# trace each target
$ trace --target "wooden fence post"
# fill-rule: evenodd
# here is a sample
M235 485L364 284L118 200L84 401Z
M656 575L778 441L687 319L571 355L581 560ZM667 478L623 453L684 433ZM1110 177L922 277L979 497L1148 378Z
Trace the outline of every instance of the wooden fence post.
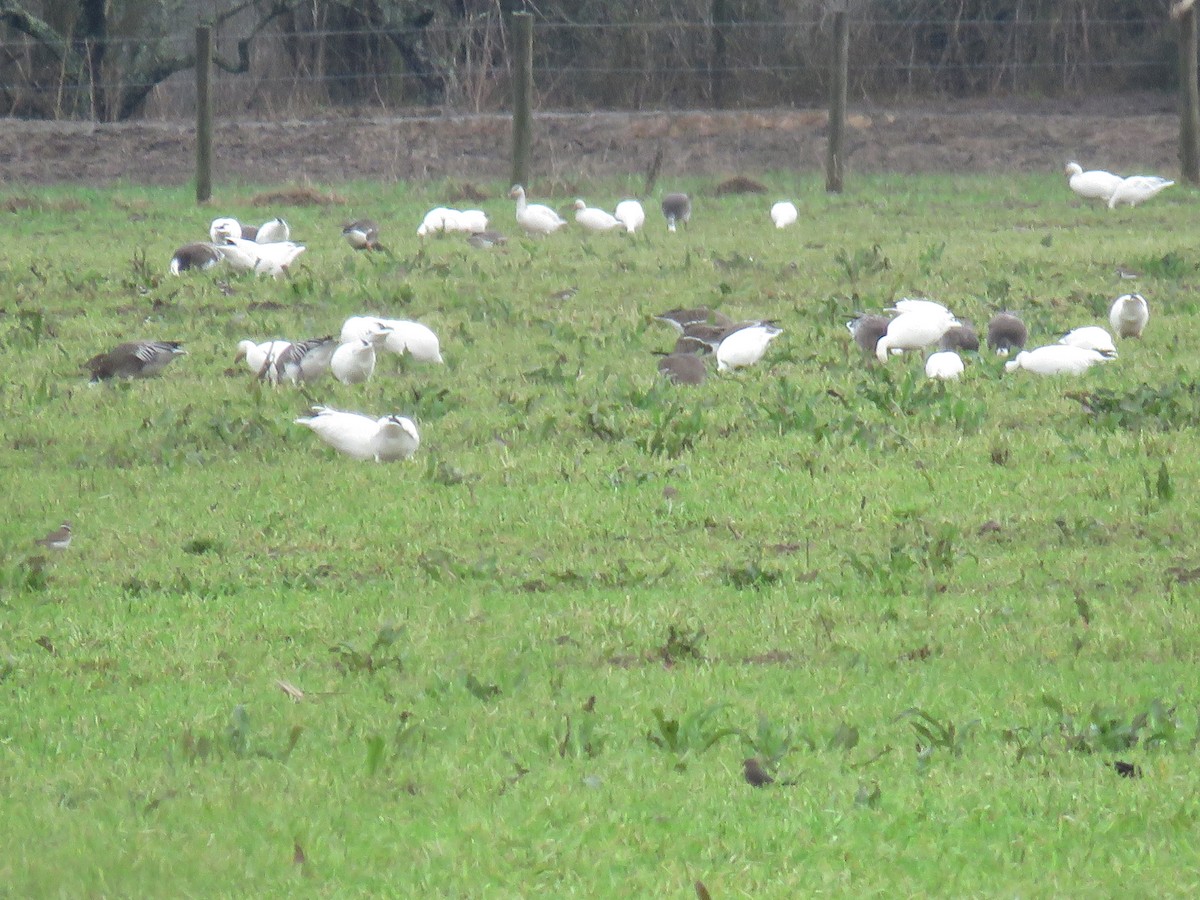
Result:
M211 91L212 32L210 26L197 26L196 31L196 160L196 198L198 203L204 203L212 197L212 114Z
M512 124L513 139L512 154L512 184L528 185L532 148L533 60L533 15L523 11L513 13L511 18L513 35L513 91Z
M1200 86L1198 82L1197 17L1194 0L1182 0L1171 8L1171 17L1177 21L1179 26L1180 121L1179 155L1183 180L1193 184L1200 184Z
M848 13L844 2L839 2L834 5L833 20L834 40L828 125L828 147L826 167L826 190L830 193L839 193L843 190L845 118L847 101L849 40L849 28Z

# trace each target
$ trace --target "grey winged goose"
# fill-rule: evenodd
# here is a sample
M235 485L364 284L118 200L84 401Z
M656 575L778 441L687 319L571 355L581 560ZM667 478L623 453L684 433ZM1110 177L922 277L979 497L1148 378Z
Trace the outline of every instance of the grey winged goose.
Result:
M342 231L342 236L354 250L380 251L384 249L379 242L379 226L371 219L360 219L347 224Z
M506 236L497 231L491 230L485 230L471 234L467 240L470 245L478 249L489 249L496 246L502 246L506 244L507 240Z
M690 352L676 352L663 356L658 363L658 371L675 384L697 385L703 383L708 376L707 366L704 358Z
M275 364L277 380L292 383L306 383L316 380L329 370L333 355L340 343L331 335L324 337L294 342L278 356Z
M92 383L113 378L144 378L156 376L176 357L187 354L178 341L165 342L136 341L120 344L109 352L96 355L83 365L91 372Z
M654 319L670 325L682 334L687 326L698 324L710 324L728 328L734 325L733 320L725 314L704 306L692 308L674 308L653 316Z

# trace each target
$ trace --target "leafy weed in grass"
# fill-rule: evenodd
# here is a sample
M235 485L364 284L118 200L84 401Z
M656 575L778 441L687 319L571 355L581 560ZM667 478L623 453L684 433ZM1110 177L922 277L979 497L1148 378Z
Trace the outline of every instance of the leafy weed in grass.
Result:
M389 624L381 627L372 643L366 647L344 642L335 645L329 649L336 657L335 666L341 671L350 673L361 672L372 674L387 668L403 671L404 665L402 657L392 649L405 632L404 626Z
M1017 761L1029 756L1063 751L1090 754L1125 751L1137 747L1168 749L1184 743L1184 729L1175 707L1155 698L1142 708L1122 710L1111 705L1095 704L1084 714L1072 713L1055 697L1043 694L1040 704L1055 717L1047 724L1014 727L1003 731L1004 739L1017 746ZM1185 743L1190 748L1194 748L1197 742L1195 736Z
M724 739L741 735L740 730L718 722L719 718L727 707L726 703L716 703L685 713L680 719L668 718L661 707L655 707L652 711L654 721L646 736L650 744L675 757L674 767L681 772L686 769L688 759L694 755L702 754Z

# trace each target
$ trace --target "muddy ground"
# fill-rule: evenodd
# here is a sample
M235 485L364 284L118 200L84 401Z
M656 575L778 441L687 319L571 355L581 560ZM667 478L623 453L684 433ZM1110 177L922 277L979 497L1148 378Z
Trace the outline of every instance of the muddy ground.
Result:
M1166 94L1045 101L950 101L902 106L853 106L847 127L847 173L992 173L1060 170L1066 159L1123 172L1178 173L1178 122L1174 98ZM409 117L369 117L267 122L218 122L214 133L214 181L256 184L331 183L352 179L411 180L450 178L477 182L509 178L510 120L504 116L421 115ZM575 181L586 178L644 172L662 149L661 176L727 176L786 170L821 172L826 154L826 116L821 110L765 110L761 111L558 114L540 114L535 121L535 170L539 180ZM139 122L104 125L0 119L0 184L12 186L64 183L100 185L122 182L158 185L187 184L193 175L195 154L194 129L189 122Z

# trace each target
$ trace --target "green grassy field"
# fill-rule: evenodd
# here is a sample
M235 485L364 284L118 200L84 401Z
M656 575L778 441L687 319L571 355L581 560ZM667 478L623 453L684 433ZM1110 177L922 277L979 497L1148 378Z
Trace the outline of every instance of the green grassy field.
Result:
M1079 204L1058 177L854 179L846 195L827 198L814 178L769 177L770 197L715 197L698 182L692 227L670 236L652 206L645 235L518 238L504 185L483 206L512 238L507 248L479 252L454 236L418 244L415 227L448 186L337 185L330 206L253 206L251 188L230 188L201 210L184 190L6 190L0 251L4 516L0 526L0 796L7 824L0 893L15 896L693 897L696 879L714 896L1194 896L1200 888L1197 767L1200 550L1192 504L1200 469L1194 193L1177 186L1142 208L1114 212ZM950 386L926 382L920 355L865 365L843 322L905 295L932 295L981 325L998 308L1021 312L1036 346L1082 324L1105 324L1120 264L1137 269L1153 315L1145 336L1080 379L1038 379L983 356ZM366 312L423 320L441 335L445 367L385 357L369 385L270 389L232 361L238 340L337 334L345 316ZM703 303L785 328L759 366L688 389L658 382L654 354L675 340L651 313ZM278 213L309 248L291 280L164 272L176 246L203 238L215 214L257 223ZM340 457L292 420L312 403L418 421L424 442L413 460L381 467ZM156 379L87 387L81 362L128 339L184 340L189 353ZM355 255L340 241L340 224L359 215L379 220L392 257ZM39 564L32 541L68 518L75 528L71 548ZM765 214L776 195L798 200L800 225L776 232ZM756 790L741 775L746 756L769 762L779 781ZM581 185L587 200L611 207L633 184Z

